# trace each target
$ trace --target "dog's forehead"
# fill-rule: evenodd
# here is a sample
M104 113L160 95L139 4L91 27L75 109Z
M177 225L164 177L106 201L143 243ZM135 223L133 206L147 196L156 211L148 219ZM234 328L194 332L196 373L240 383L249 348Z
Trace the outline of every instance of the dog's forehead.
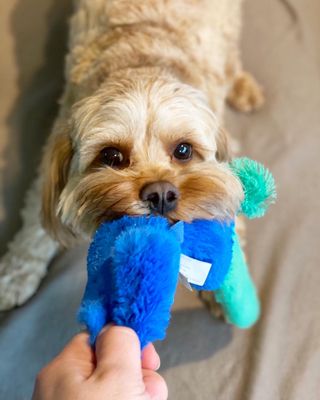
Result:
M209 108L205 100L196 90L183 87L170 87L155 85L151 89L141 88L134 90L111 99L107 97L98 96L90 98L79 107L74 114L74 135L73 139L82 159L87 163L94 157L94 152L105 146L124 147L131 148L133 156L145 158L168 156L165 147L172 143L190 140L199 143L202 147L215 150L216 146L215 140L218 129L218 124L213 113Z
M215 139L218 128L218 124L213 113L208 109L190 99L183 97L173 97L162 102L158 105L156 105L151 115L148 116L150 130L146 132L151 138L155 136L166 136L166 135L181 136L188 135L193 133L208 140Z

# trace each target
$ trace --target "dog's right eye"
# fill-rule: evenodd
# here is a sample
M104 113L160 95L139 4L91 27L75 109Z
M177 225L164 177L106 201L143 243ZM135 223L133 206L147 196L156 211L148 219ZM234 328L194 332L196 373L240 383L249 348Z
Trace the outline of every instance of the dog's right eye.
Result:
M102 164L112 167L116 168L118 167L122 167L125 161L124 156L121 151L120 152L117 148L111 147L107 147L102 150L101 150L99 159Z

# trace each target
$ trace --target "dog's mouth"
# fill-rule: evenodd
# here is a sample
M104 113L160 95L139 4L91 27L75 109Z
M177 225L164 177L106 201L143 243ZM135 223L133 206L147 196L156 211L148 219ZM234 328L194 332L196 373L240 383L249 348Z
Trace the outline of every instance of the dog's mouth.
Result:
M99 225L104 222L108 222L113 221L120 219L125 216L138 217L143 215L146 216L156 216L164 218L166 218L170 226L171 226L175 224L181 220L178 219L173 217L168 214L164 215L156 211L154 211L150 209L151 210L141 213L130 213L114 211L110 210L106 211L98 222L97 225Z
M97 182L88 179L87 185L81 185L81 189L77 194L78 201L77 224L83 232L91 232L102 223L120 219L124 216L131 216L156 215L166 218L169 224L172 225L180 221L188 223L198 219L210 220L215 219L220 220L233 219L242 195L242 187L232 175L222 170L201 170L201 173L193 173L176 181L174 186L167 177L162 177L155 182L124 180L106 184L103 179Z

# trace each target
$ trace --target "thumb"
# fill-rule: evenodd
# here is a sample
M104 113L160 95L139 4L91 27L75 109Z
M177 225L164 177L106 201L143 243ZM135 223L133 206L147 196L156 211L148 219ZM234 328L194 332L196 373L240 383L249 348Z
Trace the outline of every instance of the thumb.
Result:
M98 338L96 344L96 358L97 366L95 371L99 376L104 375L112 371L115 371L123 376L123 374L129 376L128 374L135 376L141 376L141 354L139 338L133 330L129 328L120 326L111 326L103 329Z

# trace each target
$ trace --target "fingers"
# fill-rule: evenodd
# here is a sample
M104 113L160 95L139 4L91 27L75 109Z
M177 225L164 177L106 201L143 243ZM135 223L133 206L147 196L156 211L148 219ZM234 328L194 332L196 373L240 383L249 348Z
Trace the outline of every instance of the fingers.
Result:
M139 340L135 332L131 328L116 326L113 326L104 328L98 337L96 344L96 359L97 365L95 373L104 375L110 372L115 372L115 371L123 376L129 376L131 373L134 376L141 376L141 367L140 344Z
M161 377L158 373L151 370L143 370L143 379L145 387L146 392L147 392L152 400L167 400L168 396L168 389L165 381L162 376Z
M158 370L160 366L160 358L154 347L152 343L149 343L144 349L142 353L142 368L145 369Z
M73 337L73 338L65 347L58 357L66 360L68 359L91 360L94 356L94 355L89 344L89 336L87 332L82 332Z
M55 358L51 364L53 368L57 368L57 371L62 374L76 374L81 377L85 378L89 377L92 373L95 367L95 355L91 348L89 344L89 336L86 332L82 332L74 337L66 346L59 355Z
M158 354L152 344L146 346L141 359L140 343L138 338L133 330L123 327L111 326L103 330L96 341L96 354L90 349L88 334L84 333L75 336L59 355L46 367L39 373L33 399L78 398L79 393L107 393L121 395L120 398L140 398L142 393L148 393L150 400L166 400L168 396L167 386L163 378L153 370L159 367L160 361Z

